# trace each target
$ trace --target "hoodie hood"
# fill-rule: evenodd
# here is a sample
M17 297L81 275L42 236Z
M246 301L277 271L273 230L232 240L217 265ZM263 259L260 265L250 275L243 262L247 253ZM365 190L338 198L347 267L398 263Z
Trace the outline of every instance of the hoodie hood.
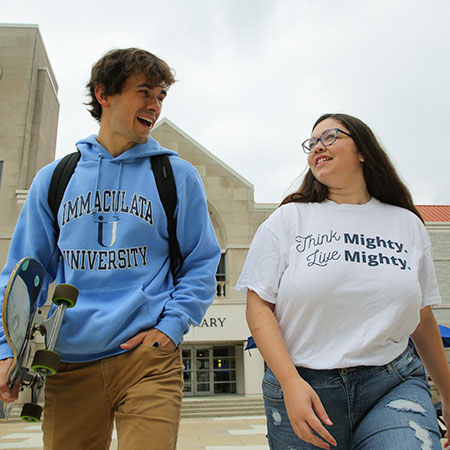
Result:
M97 135L94 134L77 142L76 145L77 149L81 152L81 160L87 161L92 160L98 161L100 159L109 160L113 162L117 161L118 163L125 162L134 162L141 158L147 158L154 155L160 154L177 155L176 151L169 150L163 147L155 140L151 136L145 144L136 144L119 156L115 157L104 148L97 140Z
M114 188L118 193L122 186L122 179L123 165L141 161L155 155L164 154L177 156L176 152L167 149L161 146L157 141L150 137L145 144L136 144L118 156L115 157L97 141L97 135L92 135L77 142L76 145L81 154L81 162L96 162L97 168L95 178L95 187L94 192L97 192L102 186L102 174L105 170L105 163L111 168L118 167L116 175L113 184L109 184L109 188ZM93 219L96 220L97 206L93 214ZM117 219L117 213L113 215ZM113 166L108 165L113 164Z

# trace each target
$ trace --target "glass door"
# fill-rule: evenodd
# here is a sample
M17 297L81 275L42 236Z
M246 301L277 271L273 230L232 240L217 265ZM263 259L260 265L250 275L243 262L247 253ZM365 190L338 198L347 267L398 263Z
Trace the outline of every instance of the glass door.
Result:
M184 381L184 387L183 391L185 396L193 396L193 367L194 367L192 359L193 359L193 348L182 348L182 359L184 367L183 375Z
M184 379L184 396L192 396L211 395L213 392L213 373L212 356L213 352L210 346L189 347L183 347L182 354L184 369L183 375Z
M215 346L213 350L214 382L214 394L236 394L236 368L235 347L231 346Z
M214 346L210 345L195 345L191 346L183 346L182 353L184 368L184 396L198 396L220 394L236 394L236 363L235 346L230 346L218 345Z
M212 347L204 347L195 349L196 363L196 368L194 388L194 395L208 395L212 394L213 390L212 381Z

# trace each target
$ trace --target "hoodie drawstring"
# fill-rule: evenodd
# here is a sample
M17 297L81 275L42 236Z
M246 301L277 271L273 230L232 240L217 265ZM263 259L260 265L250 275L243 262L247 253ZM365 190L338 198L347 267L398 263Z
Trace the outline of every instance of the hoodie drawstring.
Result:
M120 188L121 178L123 163L121 160L119 168L119 172L117 180L117 193L120 193ZM117 215L118 209L119 208L114 208L114 213L113 215L114 219L119 220L118 213Z
M95 185L94 196L95 196L98 190L100 177L101 168L103 157L102 153L98 155L99 157L97 171L96 183ZM93 214L95 216L97 212L97 210L95 206L94 205L94 209ZM95 205L95 201L94 204Z

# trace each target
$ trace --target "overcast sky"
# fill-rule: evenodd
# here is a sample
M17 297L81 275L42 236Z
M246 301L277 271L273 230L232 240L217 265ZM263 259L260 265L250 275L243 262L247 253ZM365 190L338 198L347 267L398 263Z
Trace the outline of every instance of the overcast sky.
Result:
M73 151L75 141L97 131L98 127L83 105L86 100L84 87L89 77L92 64L110 48L137 46L150 51L163 58L176 72L179 82L170 89L162 114L255 185L255 201L260 202L279 202L306 167L306 156L302 153L300 143L310 135L313 122L324 112L345 112L364 120L380 139L412 193L416 204L450 204L450 118L447 112L450 102L450 0L172 0L158 1L78 0L70 3L57 0L3 0L1 4L0 22L38 24L59 86L60 115L57 148L57 157Z

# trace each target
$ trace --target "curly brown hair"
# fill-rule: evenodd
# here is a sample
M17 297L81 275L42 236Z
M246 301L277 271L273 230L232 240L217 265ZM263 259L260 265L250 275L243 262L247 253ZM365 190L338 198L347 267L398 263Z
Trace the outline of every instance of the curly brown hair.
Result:
M174 71L168 66L166 62L151 53L141 49L135 48L128 48L126 49L113 49L106 53L92 68L91 77L86 86L88 93L89 100L86 104L91 115L99 122L102 114L102 108L95 96L95 88L100 84L104 86L106 95L112 95L120 93L127 79L132 75L141 73L147 76L150 86L161 86L168 89L175 81Z
M321 122L329 118L337 121L347 128L358 150L364 158L363 172L368 191L370 195L385 203L406 208L415 214L423 221L422 217L414 205L411 194L405 184L400 178L389 157L383 149L370 128L361 120L349 115L340 113L329 113L321 116L313 126L313 130ZM304 203L309 202L321 202L328 198L328 187L316 180L310 168L305 175L299 189L285 197L279 206L292 202Z

